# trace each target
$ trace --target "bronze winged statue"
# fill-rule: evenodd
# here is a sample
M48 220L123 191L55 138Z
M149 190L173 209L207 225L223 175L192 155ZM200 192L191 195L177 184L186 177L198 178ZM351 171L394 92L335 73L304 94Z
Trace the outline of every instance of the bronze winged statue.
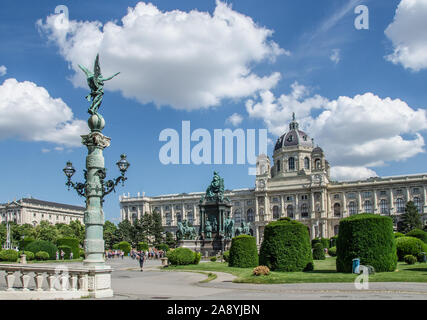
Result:
M119 72L108 78L104 78L101 73L101 69L99 63L99 54L97 54L94 65L94 71L92 72L85 67L79 64L79 68L86 74L87 80L88 85L91 90L90 94L87 95L86 98L88 101L92 101L90 108L88 109L88 113L93 115L98 114L98 110L101 105L103 97L104 92L103 88L104 82L110 80L119 74Z

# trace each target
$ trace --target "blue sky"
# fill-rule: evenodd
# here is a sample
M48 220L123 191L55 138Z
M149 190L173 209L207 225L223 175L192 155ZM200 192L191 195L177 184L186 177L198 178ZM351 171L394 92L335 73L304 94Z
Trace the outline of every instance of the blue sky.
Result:
M118 195L122 193L155 195L205 190L215 169L225 178L226 189L254 187L254 177L248 175L249 165L163 165L159 159L159 150L165 143L158 140L162 129L171 128L181 131L181 121L190 120L192 130L203 127L213 134L213 129L269 129L268 152L271 157L274 141L287 127L293 111L303 129L327 152L336 179L349 179L425 172L426 107L427 57L416 50L427 47L423 19L427 14L426 0L413 1L414 8L408 7L408 0L370 1L307 0L295 1L267 1L239 0L225 2L205 1L152 1L150 5L132 1L39 1L1 1L0 8L0 116L0 141L4 156L0 158L2 183L0 189L2 203L30 195L35 198L83 206L84 200L66 189L62 168L69 159L77 170L74 180L81 180L87 150L78 144L80 131L88 117L85 96L89 91L75 64L80 63L91 68L96 52L100 52L104 77L121 70L118 77L106 83L104 101L100 110L107 122L103 133L112 138L112 145L103 152L110 179L120 174L114 165L122 152L126 153L131 164L126 184L106 199L104 210L108 219L118 223L119 213ZM66 33L55 31L53 16L58 5L67 5L71 27ZM365 4L369 9L369 30L356 30L354 7ZM226 120L234 113L239 121L233 123Z

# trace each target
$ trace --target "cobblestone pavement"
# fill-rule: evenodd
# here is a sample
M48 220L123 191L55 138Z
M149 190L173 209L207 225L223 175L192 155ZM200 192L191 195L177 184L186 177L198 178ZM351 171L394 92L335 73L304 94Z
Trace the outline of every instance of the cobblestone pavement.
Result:
M122 259L113 259L107 262L114 270L112 274L112 285L114 292L113 300L130 299L199 300L296 300L304 299L313 300L362 300L366 299L387 300L397 299L422 300L427 299L427 283L369 283L369 290L357 290L353 283L277 284L246 284L232 283L233 276L226 273L216 273L218 278L207 283L199 283L207 278L206 274L194 272L178 272L162 271L158 268L161 266L160 260L148 260L144 265L144 271L141 272L137 261L126 257ZM0 272L0 289L5 290L4 272ZM78 263L67 263L68 266L82 265ZM19 280L15 284L19 287Z

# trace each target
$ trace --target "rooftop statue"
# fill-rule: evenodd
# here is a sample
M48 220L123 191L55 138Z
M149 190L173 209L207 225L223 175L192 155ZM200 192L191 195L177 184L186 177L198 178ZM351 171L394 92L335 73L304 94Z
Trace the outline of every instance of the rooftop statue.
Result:
M110 80L119 74L119 72L108 78L104 78L101 73L101 69L99 63L99 54L97 54L94 65L94 71L92 72L83 66L79 64L79 68L86 74L87 80L88 85L91 90L90 94L87 95L86 98L88 101L92 101L90 108L88 109L88 113L93 115L95 114L99 115L98 110L101 105L103 97L104 91L103 92L104 81Z
M202 197L201 202L204 200L209 201L223 202L224 200L229 201L227 198L224 198L224 179L220 177L216 171L214 171L214 176L212 181L208 188L207 187L206 193L204 197Z

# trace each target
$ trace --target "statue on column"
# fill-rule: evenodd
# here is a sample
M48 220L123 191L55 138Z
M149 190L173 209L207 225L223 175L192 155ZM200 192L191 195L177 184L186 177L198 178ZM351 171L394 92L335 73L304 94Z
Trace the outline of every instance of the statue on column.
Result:
M227 217L224 222L224 235L226 239L232 239L234 235L234 220L229 217Z

